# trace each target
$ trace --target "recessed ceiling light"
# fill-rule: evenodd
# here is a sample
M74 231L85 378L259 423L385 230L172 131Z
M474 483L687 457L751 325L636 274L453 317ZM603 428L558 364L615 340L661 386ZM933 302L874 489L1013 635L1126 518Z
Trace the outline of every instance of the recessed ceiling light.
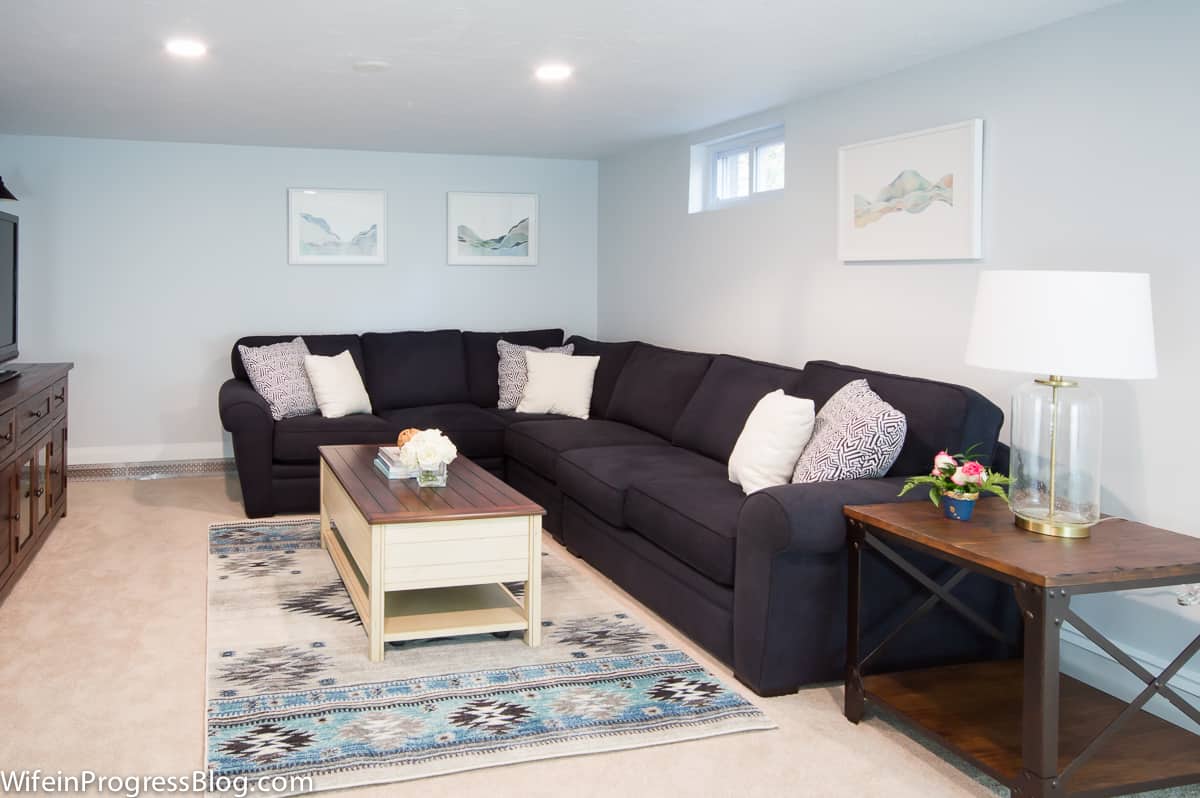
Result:
M571 76L573 72L572 67L566 64L560 63L548 63L540 66L535 70L535 75L539 80L547 82L559 82L565 80Z
M389 70L392 65L389 61L381 59L364 59L353 62L352 69L356 72L363 74L379 73Z
M174 38L169 40L165 44L165 48L167 52L174 56L186 58L198 58L204 56L208 51L207 45L203 42L195 39L183 38Z

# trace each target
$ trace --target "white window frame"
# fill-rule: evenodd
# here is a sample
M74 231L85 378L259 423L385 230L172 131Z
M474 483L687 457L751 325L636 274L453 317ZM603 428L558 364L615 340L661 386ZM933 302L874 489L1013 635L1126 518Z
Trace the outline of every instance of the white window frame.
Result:
M704 210L714 210L752 201L756 198L779 193L785 189L787 184L777 189L758 189L757 184L757 150L764 145L783 144L786 159L785 130L782 124L712 141L702 145L705 150L704 186ZM749 154L749 193L743 197L720 198L717 194L717 164L720 157L745 151Z

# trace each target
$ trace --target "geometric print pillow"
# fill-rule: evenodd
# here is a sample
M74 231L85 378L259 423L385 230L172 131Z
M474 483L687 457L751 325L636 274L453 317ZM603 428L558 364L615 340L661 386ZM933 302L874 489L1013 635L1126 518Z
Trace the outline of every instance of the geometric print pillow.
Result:
M498 375L499 409L515 409L521 401L528 381L527 362L525 356L526 351L554 353L573 355L574 344L557 347L540 348L526 345L517 345L500 339L497 343L497 351L499 356Z
M830 398L816 416L813 433L797 464L792 477L792 483L823 482L841 480L879 478L885 476L898 457L905 440L907 429L906 417L872 391L864 378L848 383Z
M259 347L238 346L242 361L253 387L268 403L272 416L276 421L295 416L315 414L318 408L304 364L304 358L311 354L301 336L292 341Z

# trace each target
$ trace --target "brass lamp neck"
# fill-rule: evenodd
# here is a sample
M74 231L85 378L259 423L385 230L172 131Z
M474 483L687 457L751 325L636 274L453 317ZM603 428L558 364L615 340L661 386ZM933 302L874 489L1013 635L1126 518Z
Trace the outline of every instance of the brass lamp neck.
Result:
M1077 387L1078 383L1074 381L1067 380L1057 375L1051 375L1047 378L1035 378L1035 383L1054 388Z

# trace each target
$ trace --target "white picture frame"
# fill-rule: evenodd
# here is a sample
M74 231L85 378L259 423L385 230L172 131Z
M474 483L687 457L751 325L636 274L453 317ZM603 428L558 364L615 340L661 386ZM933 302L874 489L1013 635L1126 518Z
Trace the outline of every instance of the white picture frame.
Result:
M972 260L982 258L982 203L983 119L976 119L840 147L838 157L838 256L841 261L893 261Z
M533 266L538 264L539 237L538 194L475 192L447 192L447 264L452 265L485 266Z
M309 188L288 188L288 241L289 263L295 265L381 265L387 263L387 213L386 192L378 190Z

